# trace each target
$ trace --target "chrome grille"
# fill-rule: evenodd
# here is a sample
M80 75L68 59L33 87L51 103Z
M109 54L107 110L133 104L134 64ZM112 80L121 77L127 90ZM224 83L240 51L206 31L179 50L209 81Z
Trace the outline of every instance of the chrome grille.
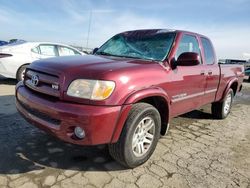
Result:
M30 88L30 89L43 94L50 95L55 97L59 97L60 96L59 85L59 78L56 76L32 70L27 70L25 76L24 82L26 86Z

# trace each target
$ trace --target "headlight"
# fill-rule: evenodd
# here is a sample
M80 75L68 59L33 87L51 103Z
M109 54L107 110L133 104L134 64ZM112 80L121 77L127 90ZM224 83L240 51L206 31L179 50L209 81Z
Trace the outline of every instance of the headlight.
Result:
M115 87L115 83L112 81L93 80L83 79L78 79L73 81L72 81L67 91L67 95L71 96L76 97L94 100L103 100L109 97L112 93Z

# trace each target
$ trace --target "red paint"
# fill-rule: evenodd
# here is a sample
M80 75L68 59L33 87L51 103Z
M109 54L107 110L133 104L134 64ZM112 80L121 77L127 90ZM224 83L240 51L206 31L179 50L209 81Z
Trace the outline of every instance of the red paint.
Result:
M53 101L47 100L44 97L35 95L35 93L27 89L22 85L17 88L16 105L18 110L29 122L42 129L49 132L59 138L63 140L77 144L87 144L87 145L108 143L111 141L116 123L118 118L120 114L121 106L97 106L78 104L71 103L67 103L60 101ZM41 118L37 118L22 107L26 105L31 108L32 108L41 113L47 114L51 117L62 121L59 126L47 122ZM77 140L71 138L73 131L69 128L73 126L79 126L83 127L86 132L87 137L80 142Z
M63 140L71 143L83 145L92 145L116 142L119 137L129 112L133 103L137 102L148 97L158 96L163 98L168 106L169 110L166 121L173 117L201 107L202 105L221 100L226 91L236 82L239 90L243 80L243 66L237 65L227 65L219 66L216 62L212 65L206 65L204 58L203 48L200 39L201 35L183 31L176 31L176 36L174 44L167 58L161 63L135 59L92 55L53 58L34 62L29 66L28 70L36 71L45 80L52 80L59 85L59 91L53 96L48 94L49 90L47 85L35 90L28 88L25 84L21 83L17 84L16 97L17 109L29 122ZM115 89L111 96L107 99L102 101L94 101L67 96L66 92L69 85L72 81L80 78L87 79L110 80L115 81L116 85ZM201 56L203 64L192 66L178 66L174 69L170 62L174 57L179 43L183 34L193 35L198 39L201 50ZM81 126L86 132L86 138L82 140L78 140L72 137L72 126ZM43 119L47 116L60 121L58 125L54 125ZM20 104L21 103L36 112L44 115L36 117ZM179 94L184 94L181 99L176 98ZM27 82L27 76L24 81Z

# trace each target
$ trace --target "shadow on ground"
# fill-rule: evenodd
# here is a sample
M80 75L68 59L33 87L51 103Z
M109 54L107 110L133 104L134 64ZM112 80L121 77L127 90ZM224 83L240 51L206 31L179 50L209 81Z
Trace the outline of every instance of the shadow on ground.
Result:
M8 85L16 85L18 81L14 79L8 79L0 77L0 86L1 84Z
M201 119L214 119L214 118L211 113L210 111L211 105L207 105L205 106L201 109L192 111L185 114L179 116L179 117L186 118L190 118L195 120L196 118L196 120Z
M106 147L104 146L87 147L83 146L78 146L65 143L55 138L48 135L25 122L24 123L20 120L16 123L12 123L10 127L8 127L6 131L7 133L6 137L0 143L7 143L3 148L0 165L1 167L0 174L12 174L23 173L35 170L43 169L47 167L51 167L61 169L72 169L82 171L94 170L98 171L111 170L122 170L123 168L118 164L113 161L109 155ZM14 139L15 141L11 140Z

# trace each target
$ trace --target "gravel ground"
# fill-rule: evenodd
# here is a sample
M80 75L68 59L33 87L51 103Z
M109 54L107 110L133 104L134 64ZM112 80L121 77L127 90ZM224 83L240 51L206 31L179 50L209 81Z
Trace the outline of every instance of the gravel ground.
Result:
M58 140L30 125L18 114L15 108L14 88L16 83L12 80L6 80L0 79L0 86L0 187L23 187L27 188L32 187L64 187L68 188L77 187L127 187L131 188L136 187L147 187L151 188L164 187L220 187L250 187L250 128L249 124L250 120L250 83L244 83L243 91L237 95L231 114L226 120L213 120L208 106L173 119L170 124L171 126L168 134L162 137L159 142L156 150L151 158L146 164L134 169L125 169L113 160L108 154L106 146L88 147L83 147L71 145Z

